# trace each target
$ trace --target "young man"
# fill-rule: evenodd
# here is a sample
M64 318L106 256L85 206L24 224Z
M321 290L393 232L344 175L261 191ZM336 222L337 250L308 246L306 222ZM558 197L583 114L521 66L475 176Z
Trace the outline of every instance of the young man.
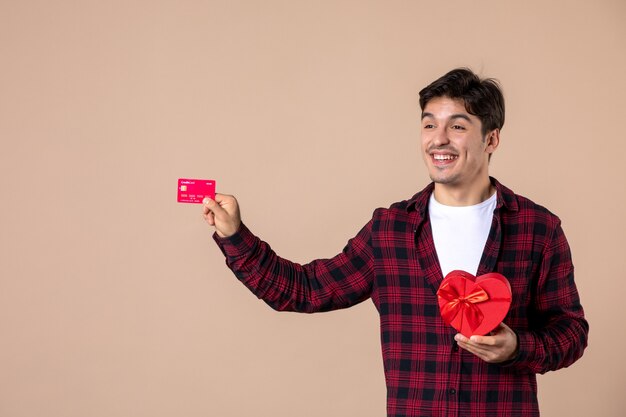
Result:
M581 356L587 344L588 329L575 284L569 248L558 218L546 209L511 191L488 174L489 159L498 146L504 119L504 98L495 80L481 79L468 69L455 69L420 91L422 152L432 183L412 198L375 211L372 218L338 255L331 259L314 261L302 266L279 257L241 222L237 201L233 196L217 195L215 199L204 201L205 220L217 230L214 237L226 257L227 264L249 289L275 309L312 313L349 307L371 297L380 314L382 348L388 393L387 416L538 416L536 374L569 366ZM494 271L503 274L512 286L512 304L504 322L489 335L466 338L444 323L440 315L436 293L444 275L453 270L464 270L477 276Z

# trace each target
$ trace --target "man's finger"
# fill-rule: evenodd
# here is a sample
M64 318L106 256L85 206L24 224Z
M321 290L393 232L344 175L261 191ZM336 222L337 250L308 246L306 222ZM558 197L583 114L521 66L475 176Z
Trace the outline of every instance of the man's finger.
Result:
M477 344L481 345L494 346L497 344L497 339L493 336L482 336L474 335L470 337L470 341Z
M501 354L500 350L495 350L488 348L484 348L470 343L460 342L457 344L463 349L471 353L481 359L485 361L491 363L495 363L500 362L504 359L501 359Z
M209 225L213 226L215 225L215 221L214 214L210 211L203 216Z
M513 332L513 330L507 325L503 322L501 322L496 328L493 332L496 334L498 334L509 331L509 332Z
M469 338L459 333L455 337L456 342L463 342L470 345L479 346L481 345L486 346L493 346L497 344L495 337L491 336L487 336L473 335Z
M220 204L224 202L228 202L234 200L234 198L233 196L224 194L216 193L215 196L215 201Z
M204 209L205 207L205 213L207 213L207 210L217 215L222 215L227 214L225 210L220 206L219 202L208 197L203 198ZM218 195L216 195L216 200L218 197Z
M481 358L481 359L485 359L490 353L490 351L465 342L458 342L459 347Z

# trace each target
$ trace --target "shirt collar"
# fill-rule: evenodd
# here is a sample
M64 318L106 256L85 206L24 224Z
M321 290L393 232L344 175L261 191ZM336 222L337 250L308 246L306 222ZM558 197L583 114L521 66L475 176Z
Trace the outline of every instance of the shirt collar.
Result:
M496 209L500 209L503 208L510 211L518 211L519 207L514 193L494 178L490 176L490 181L496 187L497 196ZM434 189L434 183L430 182L423 190L416 194L410 199L407 202L406 208L407 212L416 211L423 215L428 207L428 201Z

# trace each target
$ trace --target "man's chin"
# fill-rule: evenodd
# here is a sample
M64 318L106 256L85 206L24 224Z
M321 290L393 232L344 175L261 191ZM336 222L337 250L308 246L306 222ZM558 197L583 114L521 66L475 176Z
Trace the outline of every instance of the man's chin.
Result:
M430 180L436 184L447 185L453 184L455 182L456 178L448 176L434 175L430 174Z

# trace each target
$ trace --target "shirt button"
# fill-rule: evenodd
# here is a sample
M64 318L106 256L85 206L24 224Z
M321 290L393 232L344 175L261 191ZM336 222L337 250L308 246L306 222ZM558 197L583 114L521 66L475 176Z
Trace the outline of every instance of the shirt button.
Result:
M455 341L453 344L453 348L452 348L454 352L457 352L459 349L459 347L457 343Z
M452 388L451 387L448 391L450 395L455 395L456 393L456 389Z

